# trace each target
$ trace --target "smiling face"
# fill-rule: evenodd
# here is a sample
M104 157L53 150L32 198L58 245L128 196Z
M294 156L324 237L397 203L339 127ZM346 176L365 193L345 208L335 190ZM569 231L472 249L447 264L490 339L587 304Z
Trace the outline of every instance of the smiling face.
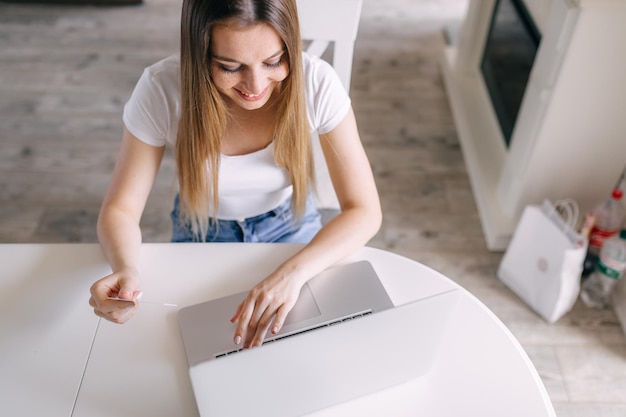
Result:
M236 106L245 110L258 110L270 101L273 93L280 88L280 84L289 75L289 66L286 51L283 43L275 29L264 23L260 23L242 28L231 25L218 25L213 29L211 45L211 72L213 81L217 89L221 93L229 107Z

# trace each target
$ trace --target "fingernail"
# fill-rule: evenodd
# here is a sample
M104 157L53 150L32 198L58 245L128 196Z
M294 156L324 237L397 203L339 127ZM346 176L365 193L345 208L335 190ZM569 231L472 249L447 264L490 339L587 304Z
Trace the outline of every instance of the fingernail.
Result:
M240 337L239 335L235 337L235 341L234 339L236 345L239 345L241 342L241 335Z
M274 328L273 326L272 332L273 334L277 334L279 330L279 329L276 325Z

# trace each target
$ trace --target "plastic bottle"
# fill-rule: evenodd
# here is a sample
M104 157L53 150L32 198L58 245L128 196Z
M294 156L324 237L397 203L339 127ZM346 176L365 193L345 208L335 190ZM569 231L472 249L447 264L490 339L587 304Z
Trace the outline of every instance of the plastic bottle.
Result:
M619 278L623 276L626 269L626 227L620 231L619 235L607 239L603 244L595 271L583 283L581 293L581 298L586 306L601 309L609 306L611 293Z
M589 240L589 250L596 254L599 254L604 242L609 238L617 234L622 226L626 215L626 210L623 205L621 200L623 196L623 190L616 188L609 199L594 208L593 213L595 217L595 223L590 233Z
M594 225L589 234L589 242L588 251L584 263L583 278L592 273L595 269L600 251L605 241L611 237L617 235L626 217L626 210L622 203L623 191L617 187L613 191L611 197L594 208L590 214L594 219Z

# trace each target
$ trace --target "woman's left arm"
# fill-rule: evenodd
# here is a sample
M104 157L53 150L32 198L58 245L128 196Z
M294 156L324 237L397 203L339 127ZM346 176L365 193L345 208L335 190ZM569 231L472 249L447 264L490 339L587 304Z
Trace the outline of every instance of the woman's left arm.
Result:
M335 129L319 137L337 198L340 204L341 213L327 223L313 239L303 249L280 265L278 269L252 289L231 320L238 323L235 335L235 344L244 343L244 347L260 346L271 324L271 333L277 333L282 326L288 313L296 303L301 287L311 278L363 246L376 234L381 225L382 215L378 194L370 164L360 139L354 114L351 108L346 116Z

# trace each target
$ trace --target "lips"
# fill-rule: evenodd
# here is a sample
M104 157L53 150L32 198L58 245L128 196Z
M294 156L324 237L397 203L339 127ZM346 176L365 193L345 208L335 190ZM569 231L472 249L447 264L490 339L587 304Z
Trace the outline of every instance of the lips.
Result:
M269 86L268 86L261 92L257 94L246 93L240 90L235 88L240 97L247 101L252 102L258 101L264 98L267 92L268 92Z

